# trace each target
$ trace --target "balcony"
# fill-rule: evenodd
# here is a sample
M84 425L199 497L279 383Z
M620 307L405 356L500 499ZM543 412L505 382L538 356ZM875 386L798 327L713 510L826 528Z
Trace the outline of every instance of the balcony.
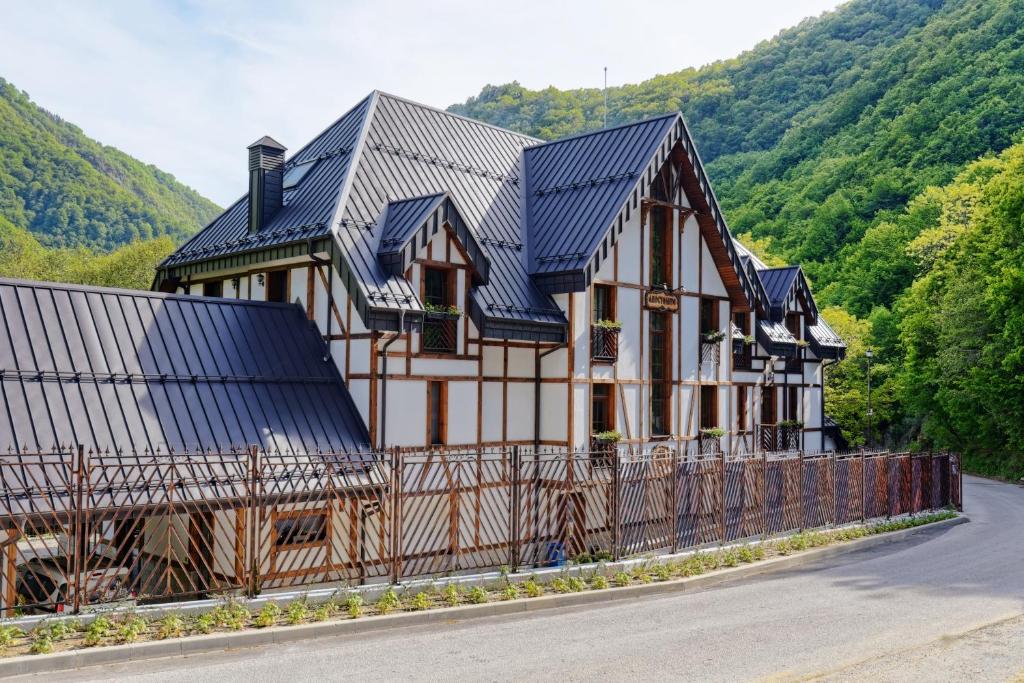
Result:
M742 352L738 354L734 352L733 357L733 369L739 371L752 371L752 359L753 361L752 347L744 344Z
M458 314L428 312L425 316L422 332L422 351L429 353L442 353L451 354L457 351L457 330Z
M760 450L765 451L774 451L797 450L801 449L801 435L803 430L802 425L798 426L784 423L776 424L760 424L757 428L758 439L757 443Z
M617 440L612 440L592 437L590 443L590 461L594 467L605 468L609 468L613 467L616 456L617 448Z
M715 428L709 428L700 432L698 436L699 452L702 455L717 455L721 453L721 439L724 433L721 429Z
M591 329L591 361L597 363L614 363L617 361L620 330L618 328L594 325Z

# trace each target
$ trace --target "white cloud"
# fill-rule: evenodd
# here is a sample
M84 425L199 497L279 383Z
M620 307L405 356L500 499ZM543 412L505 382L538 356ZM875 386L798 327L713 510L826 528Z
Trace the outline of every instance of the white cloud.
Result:
M664 0L630 3L605 0L487 4L478 1L388 2L367 0L265 3L235 0L213 4L201 2L18 2L6 4L0 26L0 75L31 94L36 102L80 126L91 136L166 170L223 205L245 191L245 145L267 132L294 150L375 88L441 107L466 99L486 84L517 80L532 88L600 86L603 66L608 66L611 84L630 82L735 55L805 17L835 7L839 0L791 0L781 4L749 0L720 0L716 3Z

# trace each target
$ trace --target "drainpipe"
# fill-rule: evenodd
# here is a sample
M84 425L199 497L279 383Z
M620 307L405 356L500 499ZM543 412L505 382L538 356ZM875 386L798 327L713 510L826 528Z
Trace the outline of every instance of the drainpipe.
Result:
M824 409L825 399L825 372L828 366L836 364L839 360L833 359L831 363L827 363L828 359L822 359L821 368L821 388L820 411L820 421L819 421L821 445L822 450L825 450L824 446L825 446L824 440L825 438L824 429L825 407Z
M381 389L381 429L379 445L380 450L383 451L386 447L386 426L387 404L387 373L388 357L387 352L389 347L402 336L404 325L405 309L399 309L398 320L398 332L383 345L381 352L383 355Z

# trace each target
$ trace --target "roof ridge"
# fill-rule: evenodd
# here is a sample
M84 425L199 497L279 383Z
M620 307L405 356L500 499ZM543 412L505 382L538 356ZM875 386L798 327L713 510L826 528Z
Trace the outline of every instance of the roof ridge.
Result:
M615 126L577 134L561 138L551 141L544 141L535 145L527 146L526 150L541 148L600 134L607 133L623 129L654 122L663 119L675 118L681 115L680 111L648 118Z
M381 96L422 108L426 109L474 124L538 143L544 143L542 139L476 119L458 114L450 111L380 90L373 91Z
M246 299L233 299L225 297L214 297L186 294L171 293L82 284L0 277L0 285L27 287L35 289L45 289L131 296L139 296L148 298L193 301L197 300L212 303L277 308L285 307L294 309L294 304L286 302L275 302Z

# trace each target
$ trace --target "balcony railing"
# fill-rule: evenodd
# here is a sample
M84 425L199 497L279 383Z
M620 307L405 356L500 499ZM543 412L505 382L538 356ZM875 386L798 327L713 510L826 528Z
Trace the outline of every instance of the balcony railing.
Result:
M716 455L721 453L721 437L703 434L699 434L698 438L699 448L700 455Z
M423 352L440 353L455 353L457 348L457 326L458 316L444 313L427 313L423 324L422 337L422 348Z
M591 438L590 449L590 461L594 467L612 467L617 449L616 442L603 440L595 438Z
M786 426L777 424L759 424L758 429L758 447L764 451L773 451L796 450L800 449L802 428Z
M591 328L591 359L593 362L608 363L613 363L617 361L619 340L619 330L610 328L600 327L595 326Z
M716 341L712 342L701 340L701 363L705 363L717 366L720 361L720 351L721 343Z
M753 358L752 349L750 345L744 345L743 350L739 353L733 353L733 366L734 370L748 371L752 370L752 362Z

